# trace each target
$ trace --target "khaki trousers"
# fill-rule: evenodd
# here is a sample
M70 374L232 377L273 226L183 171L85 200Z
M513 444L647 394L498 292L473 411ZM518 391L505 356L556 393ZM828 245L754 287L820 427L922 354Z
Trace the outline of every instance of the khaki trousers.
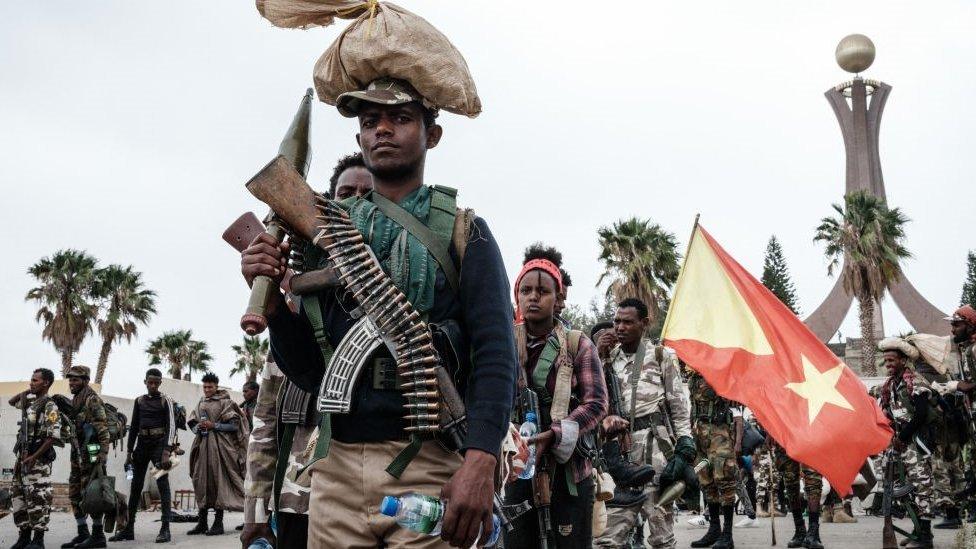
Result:
M379 504L385 495L398 496L413 492L439 497L441 488L461 465L462 459L459 455L445 450L433 441L424 442L422 449L398 480L384 471L397 454L408 444L404 441L347 444L333 440L327 457L316 462L311 468L311 492L309 506L308 547L319 549L372 549L382 545L389 549L446 549L450 546L439 538L414 532L399 526L394 519L379 514Z

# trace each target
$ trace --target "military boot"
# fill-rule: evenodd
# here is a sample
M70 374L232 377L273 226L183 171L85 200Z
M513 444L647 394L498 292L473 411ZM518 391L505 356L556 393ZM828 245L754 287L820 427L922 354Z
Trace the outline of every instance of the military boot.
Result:
M917 539L912 541L905 545L906 549L933 549L933 535L931 529L931 522L927 520L919 520L919 529Z
M215 519L209 530L204 534L210 536L220 535L224 534L223 515L224 513L222 509L215 509Z
M825 549L820 539L819 532L819 525L820 513L812 512L808 514L809 521L809 525L807 533L803 541L803 547L807 549Z
M171 541L171 536L169 526L169 522L164 520L161 524L159 532L155 540L155 543L165 543Z
M91 535L86 539L76 545L74 549L93 549L106 548L107 545L103 530L102 525L98 524L93 524L91 531Z
M31 541L31 528L21 529L17 540L9 549L24 549Z
M33 533L33 539L24 549L45 549L44 540L45 532L40 530Z
M125 527L117 530L115 534L107 540L113 542L124 541L131 541L135 539L134 534L134 528L135 518L130 516L129 521Z
M198 523L194 528L187 532L187 535L195 535L204 534L208 531L207 520L207 515L208 509L203 508L198 510Z
M623 508L643 504L649 495L641 491L630 489L624 489L617 487L614 491L614 497L606 504L608 508Z
M712 547L714 549L734 549L733 530L734 506L722 506L723 520L723 528L720 537Z
M611 475L616 485L624 488L644 485L652 481L654 477L655 473L653 469L650 465L639 465L632 463L625 459L620 449L619 442L614 440L604 444L604 457L607 468L607 472Z
M77 535L69 541L61 545L61 549L73 549L76 545L80 543L86 539L90 536L90 532L87 524L77 525Z
M806 536L807 532L802 509L793 510L793 517L795 530L794 535L787 543L787 548L798 548L803 547L804 540Z
M962 524L960 517L960 513L958 508L953 506L946 509L945 519L941 522L933 526L933 528L940 529L957 529L961 528Z
M689 545L693 548L701 548L710 547L718 541L722 533L720 511L720 504L709 503L708 508L709 528L705 535L698 540L694 541Z
M833 517L835 510L840 505L836 506L833 504L825 504L822 508L822 516L821 523L830 523L834 522Z

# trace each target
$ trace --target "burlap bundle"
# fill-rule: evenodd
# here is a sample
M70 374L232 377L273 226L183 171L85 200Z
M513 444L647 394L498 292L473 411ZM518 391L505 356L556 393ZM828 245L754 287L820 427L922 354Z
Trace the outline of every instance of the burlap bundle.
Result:
M461 54L447 38L424 19L399 6L388 2L339 0L257 0L257 6L261 15L277 26L299 28L330 25L337 18L356 18L326 50L316 63L313 74L317 94L322 101L334 105L338 96L345 92L360 90L376 78L387 77L406 80L427 100L427 106L471 117L481 113L481 102L466 62Z

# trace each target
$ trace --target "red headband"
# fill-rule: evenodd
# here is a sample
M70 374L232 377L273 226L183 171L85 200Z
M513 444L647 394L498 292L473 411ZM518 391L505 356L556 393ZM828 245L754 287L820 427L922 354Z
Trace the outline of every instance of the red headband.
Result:
M966 306L961 307L955 311L954 316L959 318L975 326L976 326L976 309L968 305L964 305Z
M534 270L540 270L552 276L556 283L558 292L563 292L563 283L561 274L559 268L552 262L546 259L533 259L524 264L521 270L516 278L514 292L516 307L516 323L522 323L522 316L521 312L518 308L518 289L522 279L530 272Z

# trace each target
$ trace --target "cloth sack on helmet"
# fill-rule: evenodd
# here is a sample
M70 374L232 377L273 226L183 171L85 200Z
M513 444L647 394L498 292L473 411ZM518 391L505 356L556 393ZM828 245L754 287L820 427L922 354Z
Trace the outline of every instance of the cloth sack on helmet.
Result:
M370 82L382 78L392 78L407 81L423 96L425 106L471 117L477 116L481 111L481 102L467 64L462 55L444 35L423 18L392 3L375 1L353 2L346 0L259 0L257 6L261 15L277 26L301 28L331 24L335 18L356 18L324 52L315 65L313 75L316 91L321 101L334 106L340 94L364 89Z

